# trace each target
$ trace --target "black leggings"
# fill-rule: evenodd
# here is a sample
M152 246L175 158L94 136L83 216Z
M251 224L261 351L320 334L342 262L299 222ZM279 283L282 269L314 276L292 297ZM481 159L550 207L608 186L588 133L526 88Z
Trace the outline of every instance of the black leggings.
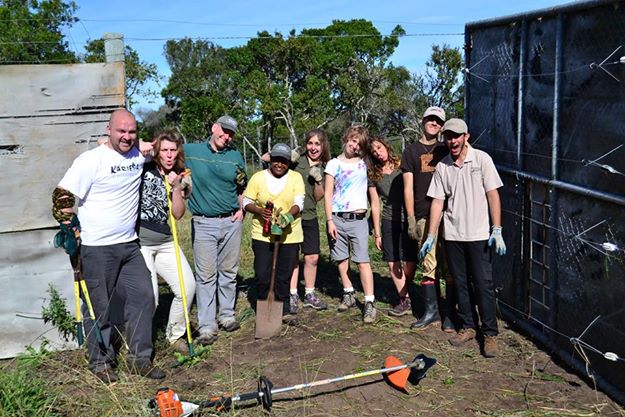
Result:
M289 299L289 293L290 281L298 252L299 244L284 244L280 243L278 250L278 256L276 266L276 272L274 286L274 290L276 298L281 301L285 301ZM258 281L258 299L266 299L269 291L270 280L274 248L274 243L264 242L256 240L252 240L252 248L255 256L254 263L255 276Z

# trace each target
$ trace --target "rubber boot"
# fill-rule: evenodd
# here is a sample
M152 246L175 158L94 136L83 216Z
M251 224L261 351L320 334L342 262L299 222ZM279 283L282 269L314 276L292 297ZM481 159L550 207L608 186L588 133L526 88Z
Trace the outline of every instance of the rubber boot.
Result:
M456 308L456 299L455 290L454 286L448 283L446 287L446 291L445 298L440 298L440 303L439 308L440 314L443 319L442 327L442 331L446 333L455 333L455 328L456 314L455 316Z
M417 330L423 330L430 326L435 324L438 326L441 322L441 318L438 309L438 305L437 286L435 282L431 284L421 285L421 293L422 299L425 309L423 316L415 322L411 324L411 328Z

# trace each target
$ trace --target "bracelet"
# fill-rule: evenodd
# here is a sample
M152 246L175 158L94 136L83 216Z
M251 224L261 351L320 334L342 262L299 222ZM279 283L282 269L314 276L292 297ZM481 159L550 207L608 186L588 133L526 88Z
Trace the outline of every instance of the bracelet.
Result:
M333 219L329 218L331 219L327 219L327 223L332 222L333 222Z
M381 235L377 234L378 235L374 235L374 238L381 238Z

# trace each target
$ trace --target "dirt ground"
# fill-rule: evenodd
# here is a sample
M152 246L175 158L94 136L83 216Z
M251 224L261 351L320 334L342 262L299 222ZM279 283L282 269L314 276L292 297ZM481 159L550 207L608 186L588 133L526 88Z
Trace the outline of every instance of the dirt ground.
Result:
M418 386L408 384L407 394L394 389L378 375L287 393L275 395L271 416L625 416L624 409L576 375L557 364L554 358L500 321L500 356L495 359L483 358L477 341L460 348L452 347L447 340L449 336L436 327L418 333L408 328L414 317L391 318L386 313L387 304L380 302L377 322L371 326L362 324L360 309L353 309L345 313L337 313L338 297L322 296L330 305L328 310L320 312L306 310L299 313L300 324L294 328L283 325L281 336L267 340L254 340L254 316L247 299L254 295L241 291L237 309L242 328L234 333L221 332L218 340L195 364L169 368L175 359L171 351L159 346L156 363L167 370L168 377L161 381L152 381L120 371L121 381L109 386L100 383L86 371L86 362L81 351L55 353L39 371L49 384L62 392L58 405L68 416L149 415L144 405L160 386L173 388L184 399L195 402L224 394L256 391L258 376L265 375L277 388L383 367L385 356L394 355L404 361L410 361L419 353L438 360ZM234 409L222 414L237 416L256 416L267 415L258 404L252 401L236 403ZM218 415L215 410L204 409L200 416Z

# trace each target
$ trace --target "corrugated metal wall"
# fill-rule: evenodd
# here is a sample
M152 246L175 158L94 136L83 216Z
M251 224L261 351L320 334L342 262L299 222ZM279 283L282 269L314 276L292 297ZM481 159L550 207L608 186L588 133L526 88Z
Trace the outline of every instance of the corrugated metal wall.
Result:
M475 146L489 153L497 165L505 185L502 191L504 235L509 248L508 255L495 261L495 276L500 308L505 317L514 321L583 373L588 368L600 387L620 402L625 403L625 334L625 226L623 212L625 202L625 1L587 1L530 13L468 24L466 28L466 115Z
M39 65L20 65L0 66L0 167L4 176L0 206L0 291L3 297L0 307L0 358L10 357L22 351L29 345L38 346L42 336L52 341L58 341L58 333L41 321L41 307L48 295L46 291L50 282L68 299L68 306L73 309L73 277L68 257L63 250L54 248L52 240L58 226L51 214L51 193L76 156L95 145L98 139L106 134L106 127L111 110L125 105L124 62L103 64Z

